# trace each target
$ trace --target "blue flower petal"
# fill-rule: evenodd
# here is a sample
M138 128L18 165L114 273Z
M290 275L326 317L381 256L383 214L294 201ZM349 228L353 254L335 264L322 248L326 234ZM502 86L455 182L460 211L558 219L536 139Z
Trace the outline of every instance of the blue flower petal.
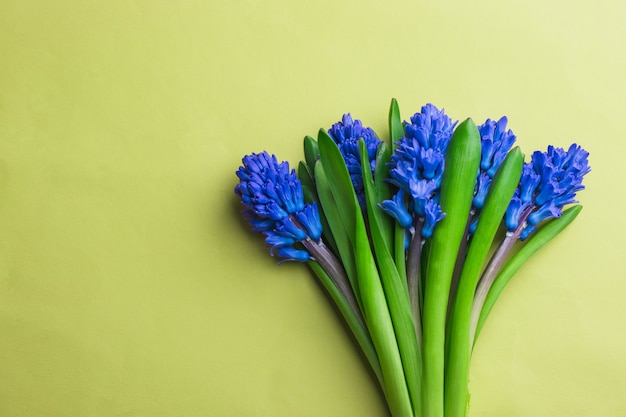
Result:
M280 257L284 259L283 261L291 261L306 262L312 258L306 250L302 250L296 249L292 247L284 246L285 247L280 247L276 249L276 254Z
M480 173L477 179L476 193L473 199L472 204L475 209L481 209L484 205L489 188L492 181L491 177L484 173Z
M287 246L293 246L297 241L293 239L270 231L266 232L266 237L265 241L271 248L271 253L277 248Z
M528 218L528 223L531 225L536 225L545 220L551 218L556 218L560 217L562 212L561 207L557 206L554 200L550 200L550 201L542 206L537 210L530 214Z
M306 229L310 238L317 241L321 238L322 232L322 227L319 213L318 208L315 202L309 205L308 205L302 210L296 213L296 218Z
M445 213L442 212L440 205L431 200L425 204L424 208L425 216L424 215L425 221L421 231L423 239L431 238L436 224L440 221L445 217Z
M425 215L424 208L428 201L430 201L433 197L434 192L437 190L437 185L435 180L430 180L422 179L414 182L411 178L409 185L410 194L413 200L414 206L414 210L418 215L423 216Z
M384 211L396 219L399 225L404 228L409 228L412 226L413 220L412 216L407 210L405 206L404 199L404 190L400 190L393 196L392 200L386 200L381 203L380 206Z

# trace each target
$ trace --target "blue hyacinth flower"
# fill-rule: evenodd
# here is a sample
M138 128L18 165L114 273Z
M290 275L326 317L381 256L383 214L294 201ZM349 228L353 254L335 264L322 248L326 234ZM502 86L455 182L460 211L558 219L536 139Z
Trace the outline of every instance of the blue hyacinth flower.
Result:
M396 219L401 226L408 230L413 227L413 221L409 222L406 214L410 212L413 219L421 219L423 225L421 231L422 237L426 238L431 236L435 226L444 216L438 203L438 196L445 164L445 157L452 134L457 122L453 122L442 110L431 104L427 104L417 113L410 118L410 122L405 122L405 135L396 143L396 147L389 164L389 182L398 187L400 191L390 200L384 201L381 205L384 211Z
M337 145L343 157L347 167L361 208L365 209L365 192L362 177L361 159L359 148L359 140L363 139L366 146L371 172L374 173L376 168L376 154L381 141L370 127L364 127L361 121L357 119L354 121L349 113L343 115L342 120L332 125L327 133Z
M476 188L475 196L472 202L472 210L477 213L481 210L485 202L492 180L500 166L504 161L508 153L514 144L516 137L511 130L507 130L508 119L505 115L497 121L488 119L481 125L478 128L481 139L481 159ZM473 233L472 227L469 232Z
M516 137L511 130L507 130L508 119L505 115L497 121L488 118L482 125L478 126L481 142L481 160L475 188L474 197L472 201L472 214L474 216L469 228L469 234L472 236L476 229L481 211L485 203L493 178L515 142Z
M321 238L322 228L318 209L316 204L305 204L300 180L296 176L295 170L290 170L288 163L284 162L279 163L274 155L270 155L265 151L259 154L246 155L242 160L243 164L236 173L239 178L240 182L235 188L235 193L239 196L244 207L244 215L254 231L263 233L266 237L266 243L270 247L272 255L276 254L283 259L305 262L311 259L311 255L297 244L308 239L318 242Z
M481 156L480 171L486 173L490 178L494 177L498 169L505 159L507 154L514 144L516 137L512 131L506 129L508 120L506 116L502 116L497 122L487 118L484 124L478 127L481 139L481 145L482 151Z
M572 144L567 151L563 149L549 146L546 152L534 152L530 161L524 165L519 186L507 210L505 217L505 223L509 232L520 231L520 239L525 239L536 230L538 224L547 219L560 217L564 206L568 204L576 203L575 197L576 193L585 188L582 184L583 178L591 169L588 163L588 152L576 144Z

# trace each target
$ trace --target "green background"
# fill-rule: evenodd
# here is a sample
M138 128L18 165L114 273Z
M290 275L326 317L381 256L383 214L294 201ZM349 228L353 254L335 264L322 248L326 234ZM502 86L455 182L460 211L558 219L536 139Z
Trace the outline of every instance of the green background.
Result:
M626 416L626 348L624 294L626 287L626 234L624 182L626 75L626 5L616 1L369 1L146 1L55 1L4 0L0 5L0 417L61 416L292 416L387 416L382 396L321 290L302 265L277 263L242 221L233 188L242 155L265 149L294 164L302 157L301 140L349 112L385 136L388 100L397 97L405 120L427 102L443 107L455 120L471 116L479 122L506 114L525 154L552 144L564 147L575 141L589 150L592 169L580 198L585 208L575 223L523 268L501 298L481 336L471 367L472 416L492 417L541 416Z

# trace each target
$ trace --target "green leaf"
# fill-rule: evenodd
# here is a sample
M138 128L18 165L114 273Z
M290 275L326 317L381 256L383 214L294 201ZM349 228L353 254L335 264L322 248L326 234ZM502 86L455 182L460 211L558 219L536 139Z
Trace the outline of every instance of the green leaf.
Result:
M424 405L423 417L444 417L444 370L446 315L451 281L459 246L464 234L473 196L474 188L481 155L480 135L476 126L470 118L458 125L452 136L447 153L441 189L440 205L447 216L437 225L433 236L426 273L423 313L423 356L424 388L422 397Z
M375 260L370 248L369 241L362 216L357 214L355 228L355 248L357 256L357 267L365 320L380 361L388 404L393 417L414 417L410 397L405 378L401 356L399 350L389 309L377 269Z
M390 250L392 241L386 237L385 221L387 216L380 207L367 155L367 149L364 140L359 141L363 181L366 195L366 202L372 241L379 269L383 288L396 337L413 408L416 413L421 409L421 359L416 336L406 282L399 275Z
M320 153L320 160L330 181L328 183L331 189L339 215L343 221L348 235L354 246L355 243L355 233L356 217L361 214L360 209L356 195L348 170L341 153L337 145L325 131L321 129L318 135L318 142Z
M393 230L394 240L393 244L394 252L394 257L398 272L404 281L406 281L406 261L405 238L405 230L394 221L393 224L394 232ZM404 128L402 122L398 103L395 98L391 100L388 119L390 140L392 149L396 150L396 144L404 135Z
M376 161L376 169L374 175L373 190L372 188L376 205L392 198L392 191L389 183L386 181L389 176L389 168L387 165L391 158L391 153L389 148L383 141L377 150ZM391 251L393 247L393 243L395 220L381 209L377 206L375 212L377 217L377 221L381 228L381 233L387 247ZM361 164L367 161L367 158L362 158ZM368 207L368 216L372 212ZM365 150L361 149L362 156ZM368 162L368 171L371 175Z
M397 100L393 98L390 105L389 116L389 125L390 137L393 149L395 149L395 142L399 141L404 135L404 129L401 118L400 114L399 107Z
M304 141L304 148L305 160L308 167L310 171L314 171L315 167L315 164L319 157L319 150L317 142L310 136L305 136Z
M560 218L550 219L529 238L520 249L502 268L489 290L481 309L478 319L473 317L473 323L476 328L473 339L474 345L482 328L492 308L508 283L514 275L524 264L530 257L567 227L578 215L582 209L582 205L574 205L563 212Z
M317 201L317 195L314 178L312 173L308 166L302 161L300 161L298 166L297 173L302 185L304 197L306 203L311 203Z
M449 323L450 334L449 347L449 354L446 362L445 393L445 417L465 417L467 399L468 395L468 383L471 351L470 330L470 318L475 291L482 269L486 262L489 250L502 219L519 182L521 176L524 157L518 147L510 152L497 173L491 186L479 218L477 228L472 238L462 272L460 277L459 284L453 304L452 314Z
M358 283L354 247L350 239L344 222L340 214L322 163L318 160L315 167L315 173L317 192L320 204L319 209L324 215L328 223L329 231L335 242L339 257L343 265L358 303L361 305Z

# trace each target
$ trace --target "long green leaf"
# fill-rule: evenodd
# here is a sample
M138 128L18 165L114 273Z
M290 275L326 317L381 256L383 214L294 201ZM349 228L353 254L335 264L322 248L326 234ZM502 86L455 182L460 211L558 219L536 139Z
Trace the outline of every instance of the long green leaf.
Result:
M310 203L311 202L317 201L317 193L315 187L314 175L304 161L300 161L298 166L297 173L299 179L302 185L304 197L306 202Z
M399 273L403 280L406 281L406 261L405 238L405 230L396 222L394 222L394 243L393 243L395 263ZM397 147L396 143L404 136L404 128L402 122L398 103L395 98L391 100L388 119L391 147L394 151Z
M423 389L423 417L444 417L444 371L446 316L450 286L458 249L464 233L471 205L481 152L480 136L476 126L470 118L458 126L453 134L447 153L441 189L440 205L446 216L439 224L435 230L428 259L425 287L423 314L423 372L424 376Z
M306 163L310 170L310 171L314 171L315 167L315 164L319 157L319 150L317 142L311 136L306 136L304 139L304 149L305 159Z
M388 404L393 417L414 417L410 398L404 373L401 356L399 351L392 321L383 289L377 269L375 260L370 248L369 241L362 216L358 215L356 219L355 230L357 262L357 267L364 311L365 320L380 361Z
M346 230L351 242L355 245L355 233L356 217L361 214L352 182L348 170L341 153L338 147L331 137L321 128L318 135L318 143L320 154L320 160L329 179L329 183L337 208L339 214L344 223Z
M315 167L315 175L317 191L320 203L320 208L327 220L329 226L329 230L333 237L336 245L339 257L343 265L358 303L361 305L358 283L354 247L350 239L344 222L340 214L325 171L322 162L318 161Z
M383 141L378 148L376 159L376 168L373 175L374 181L368 180L376 205L382 203L382 201L392 199L392 194L390 184L386 181L389 176L389 168L387 164L392 156L389 148ZM370 210L368 206L368 216L375 214L377 222L381 229L381 234L387 248L390 252L393 247L393 241L395 229L395 223L394 219L377 206L375 210ZM372 176L367 156L367 152L363 153L365 149L361 149L362 163L363 169L367 168L367 170Z
M470 317L475 290L495 235L517 186L521 175L524 157L518 147L510 152L497 173L491 186L484 206L480 215L477 227L470 243L455 298L452 302L453 306L451 317L449 321L450 338L448 342L449 352L445 367L446 372L445 383L445 417L465 417L468 392L468 383L471 351L470 332Z
M395 142L399 141L404 135L404 129L401 118L400 113L399 106L397 101L394 97L391 101L389 113L389 125L390 137L393 149L395 149Z
M412 417L413 413L399 353L388 308L370 245L363 218L349 174L342 155L335 143L324 130L319 130L318 143L323 170L328 176L328 183L335 201L338 214L354 247L358 279L358 286L365 320L380 361L385 385L385 392L394 417Z
M376 191L367 157L367 149L365 143L362 139L359 144L360 148L363 181L366 194L366 202L372 241L379 269L383 287L395 333L414 412L418 414L421 407L421 357L418 346L406 283L399 275L390 250L391 241L386 238L385 219L386 215L379 205L378 195Z

